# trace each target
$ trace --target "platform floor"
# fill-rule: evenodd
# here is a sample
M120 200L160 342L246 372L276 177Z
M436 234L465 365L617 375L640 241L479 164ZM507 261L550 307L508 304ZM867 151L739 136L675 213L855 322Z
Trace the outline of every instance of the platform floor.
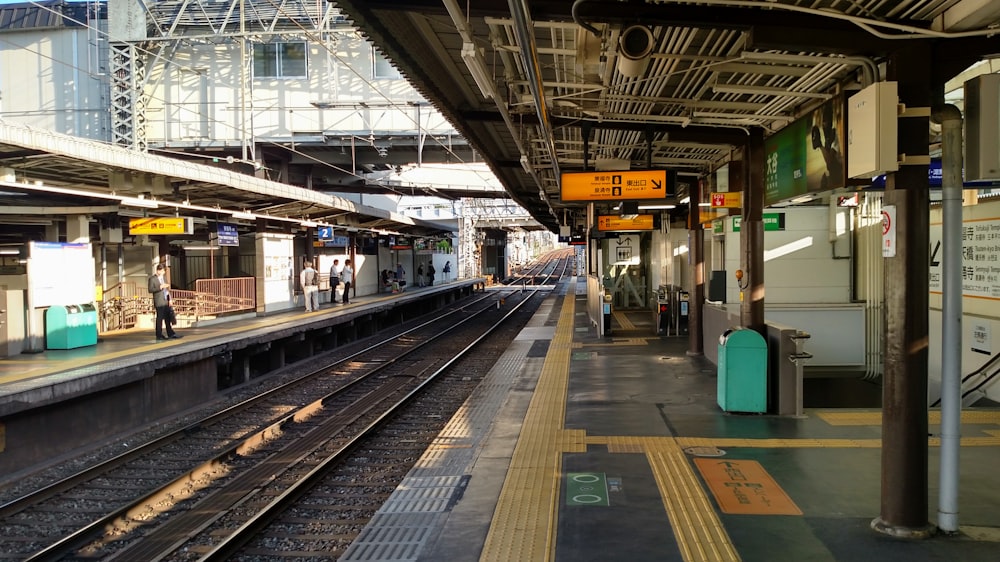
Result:
M587 318L583 283L570 283L564 295L552 294L482 384L343 557L341 561L607 561L916 561L931 560L994 561L1000 556L1000 410L971 410L963 413L959 535L916 540L894 539L870 530L870 522L880 514L880 410L808 409L801 418L723 413L717 404L715 367L702 358L687 356L687 339L649 336L639 317L616 314L613 337L597 338ZM936 522L938 442L930 437L928 522ZM939 430L937 412L930 412L931 435Z
M183 338L157 341L152 327L100 335L97 345L70 349L48 349L35 353L23 353L9 357L0 358L0 399L42 387L70 382L79 377L109 369L115 365L146 361L155 356L177 352L179 348L193 348L219 338L238 338L254 330L272 328L285 323L295 323L327 315L334 315L386 301L448 288L449 284L439 283L431 287L412 287L400 293L384 293L352 297L348 305L324 302L317 312L305 312L302 307L261 316L252 313L223 317L202 322L192 327L177 327L176 331ZM465 281L454 281L459 284Z

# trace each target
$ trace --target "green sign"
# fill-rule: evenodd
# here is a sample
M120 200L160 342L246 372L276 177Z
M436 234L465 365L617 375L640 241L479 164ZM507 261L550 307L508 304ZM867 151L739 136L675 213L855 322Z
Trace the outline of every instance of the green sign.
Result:
M609 496L606 475L602 473L575 473L571 472L566 474L566 506L609 506Z
M781 231L785 230L785 213L764 213L762 217L764 227L764 231ZM740 232L740 228L742 220L742 216L734 216L732 218L733 232Z
M798 119L765 140L765 207L806 194L828 191L845 186L846 166L844 157L845 101L844 96L836 96L809 114Z

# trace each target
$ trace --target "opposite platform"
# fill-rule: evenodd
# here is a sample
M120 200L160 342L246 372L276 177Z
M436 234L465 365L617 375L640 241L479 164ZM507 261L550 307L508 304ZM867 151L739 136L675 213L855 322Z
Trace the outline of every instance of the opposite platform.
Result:
M704 560L996 560L1000 542L1000 411L972 410L963 414L960 535L911 541L888 538L869 529L880 508L880 412L876 410L808 410L803 418L726 414L716 404L716 370L708 361L686 355L686 339L643 336L639 317L634 332L619 330L620 337L597 339L586 315L585 298L571 282L568 294L549 297L519 338L340 560L512 561L561 560L699 561ZM936 511L937 439L930 438L930 520ZM938 431L936 412L930 413L931 432Z

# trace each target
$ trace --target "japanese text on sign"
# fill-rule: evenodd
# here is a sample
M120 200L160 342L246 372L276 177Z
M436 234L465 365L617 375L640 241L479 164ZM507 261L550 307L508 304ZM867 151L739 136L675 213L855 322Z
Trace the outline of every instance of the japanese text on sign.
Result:
M561 174L561 201L582 201L632 199L654 199L663 198L673 195L673 181L666 170L645 170L635 171L565 173Z
M962 242L961 276L963 296L981 298L1000 299L1000 218L963 222L961 238ZM929 229L930 241L930 257L929 290L933 293L940 293L942 289L943 255L941 224L932 224Z

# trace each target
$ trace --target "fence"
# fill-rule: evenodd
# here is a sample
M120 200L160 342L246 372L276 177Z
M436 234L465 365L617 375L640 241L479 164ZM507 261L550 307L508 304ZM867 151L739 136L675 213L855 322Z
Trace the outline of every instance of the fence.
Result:
M196 280L194 291L175 289L170 290L171 302L178 317L192 321L234 313L252 311L256 310L256 282L254 277L209 279ZM152 297L145 286L139 286L134 282L124 282L107 289L100 307L100 332L109 332L135 328L141 314L155 314Z

